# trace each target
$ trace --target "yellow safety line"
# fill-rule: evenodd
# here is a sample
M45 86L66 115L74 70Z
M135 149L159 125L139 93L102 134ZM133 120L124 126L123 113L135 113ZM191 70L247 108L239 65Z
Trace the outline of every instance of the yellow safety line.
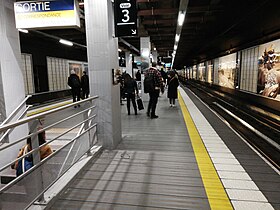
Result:
M27 114L28 117L33 115L41 113L52 109L57 108L71 103L73 102L71 102L67 101L69 102L64 102L57 105L54 105L43 108L39 110L32 111Z
M185 104L179 92L179 98L178 96L180 106L184 117L185 122L190 138L199 169L208 199L210 206L212 210L224 210L233 209L233 208L225 190L217 173L208 153L195 125Z

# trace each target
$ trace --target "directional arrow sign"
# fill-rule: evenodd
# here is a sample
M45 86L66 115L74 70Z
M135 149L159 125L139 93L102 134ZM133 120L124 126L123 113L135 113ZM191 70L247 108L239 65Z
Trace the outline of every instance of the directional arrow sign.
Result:
M115 23L115 36L118 37L133 36L137 36L137 17L136 0L116 0L114 1Z

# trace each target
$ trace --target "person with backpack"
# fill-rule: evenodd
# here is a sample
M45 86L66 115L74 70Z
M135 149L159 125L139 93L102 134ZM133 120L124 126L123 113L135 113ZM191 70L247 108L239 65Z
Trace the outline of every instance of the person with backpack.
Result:
M157 70L155 61L153 62L151 67L147 70L145 74L144 85L144 91L145 93L149 93L149 102L147 112L147 116L152 118L150 119L154 119L159 117L155 114L155 113L159 95L161 90L162 94L164 91L164 87L162 78L160 72Z
M69 77L68 78L68 84L71 88L73 100L73 102L80 101L81 88L81 84L80 79L76 73L75 70L71 70L71 73ZM73 107L76 108L76 106ZM78 106L80 106L79 104Z

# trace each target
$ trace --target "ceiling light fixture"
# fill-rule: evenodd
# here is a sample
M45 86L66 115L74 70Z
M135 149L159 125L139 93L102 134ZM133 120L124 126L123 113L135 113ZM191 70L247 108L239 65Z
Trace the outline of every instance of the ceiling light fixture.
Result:
M179 45L174 45L174 51L176 51L178 46Z
M185 13L183 12L179 12L178 21L178 25L181 26L183 25L185 17Z
M24 33L28 33L28 30L24 29L19 29L17 30Z
M61 39L58 41L62 44L70 46L73 46L73 43L69 41L62 39Z
M181 37L177 34L176 33L175 40L177 42L178 42L180 38Z

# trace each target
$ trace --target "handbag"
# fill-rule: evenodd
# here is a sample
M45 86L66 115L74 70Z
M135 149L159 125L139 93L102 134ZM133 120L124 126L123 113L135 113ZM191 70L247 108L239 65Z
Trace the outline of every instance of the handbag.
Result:
M143 110L144 108L143 102L141 98L139 96L137 99L137 105L139 110Z
M16 176L19 176L32 167L33 167L33 165L32 158L30 157L25 157L21 159L18 163L16 170ZM24 148L24 150L23 155L27 154L28 150L28 146L27 144Z

